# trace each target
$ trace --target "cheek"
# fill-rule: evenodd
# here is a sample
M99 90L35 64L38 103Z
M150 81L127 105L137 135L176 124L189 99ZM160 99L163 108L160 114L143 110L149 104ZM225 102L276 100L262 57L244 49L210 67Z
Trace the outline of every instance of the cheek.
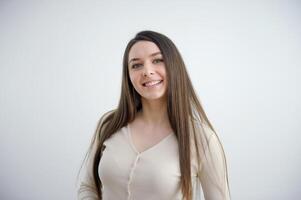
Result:
M130 79L133 86L137 86L135 85L139 84L139 78L137 74L133 73L132 73L128 76L130 76Z
M166 79L167 78L166 75L167 77L166 72L165 68L162 68L160 71L161 76L165 78Z
M127 73L129 74L129 78L132 83L133 81L133 73L131 72Z
M162 76L163 74L165 77L166 73L166 68L164 64L162 65L161 65L159 69Z
M168 81L167 73L165 69L166 68L162 69L161 74L162 78L163 77L165 81L165 87L167 87Z

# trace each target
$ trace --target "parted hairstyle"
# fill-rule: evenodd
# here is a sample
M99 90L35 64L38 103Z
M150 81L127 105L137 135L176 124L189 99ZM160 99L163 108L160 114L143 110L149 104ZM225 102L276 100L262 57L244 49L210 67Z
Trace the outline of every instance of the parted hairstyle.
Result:
M174 43L166 36L154 31L146 30L137 33L134 38L129 41L125 49L123 61L121 93L119 103L117 108L104 114L99 121L86 156L93 156L93 178L98 194L99 199L102 199L101 189L102 185L98 172L99 163L104 149L105 149L104 142L120 129L134 120L137 113L142 109L141 98L139 94L134 88L130 80L128 67L129 51L134 44L139 41L149 41L155 43L161 51L166 69L168 82L167 89L167 107L168 117L178 142L180 171L181 173L180 184L184 200L192 200L191 169L191 149L193 145L196 150L197 158L200 164L206 156L200 156L201 149L205 150L208 145L208 138L197 129L196 126L208 125L215 135L215 130L209 121L193 87L181 55ZM96 142L97 148L94 155L90 155L92 147ZM227 170L226 157L224 156L226 179L228 184L228 174ZM199 138L200 142L190 142ZM221 152L225 155L224 150Z

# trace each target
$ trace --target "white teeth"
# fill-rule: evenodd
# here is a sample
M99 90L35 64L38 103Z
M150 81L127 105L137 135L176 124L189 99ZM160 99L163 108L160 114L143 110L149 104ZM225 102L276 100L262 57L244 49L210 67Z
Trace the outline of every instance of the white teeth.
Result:
M147 87L155 85L161 82L160 80L158 81L153 81L145 83L144 85Z

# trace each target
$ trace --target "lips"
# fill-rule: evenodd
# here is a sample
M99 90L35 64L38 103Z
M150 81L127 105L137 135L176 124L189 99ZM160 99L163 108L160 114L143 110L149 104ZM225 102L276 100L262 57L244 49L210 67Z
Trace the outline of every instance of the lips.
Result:
M156 80L152 81L149 81L142 84L144 87L150 87L161 84L163 81L164 80Z

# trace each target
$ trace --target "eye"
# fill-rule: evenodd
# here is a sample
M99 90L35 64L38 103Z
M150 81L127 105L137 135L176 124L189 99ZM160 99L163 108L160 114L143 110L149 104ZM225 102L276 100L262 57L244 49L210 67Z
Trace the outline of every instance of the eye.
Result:
M133 69L135 69L141 66L143 64L136 63L138 64L134 64L130 67ZM154 59L153 63L156 63L154 64L161 62L163 62L163 59Z
M154 61L155 63L159 62L163 62L163 59L155 59Z
M139 66L141 65L139 64L134 64L133 63L132 68L135 69Z

